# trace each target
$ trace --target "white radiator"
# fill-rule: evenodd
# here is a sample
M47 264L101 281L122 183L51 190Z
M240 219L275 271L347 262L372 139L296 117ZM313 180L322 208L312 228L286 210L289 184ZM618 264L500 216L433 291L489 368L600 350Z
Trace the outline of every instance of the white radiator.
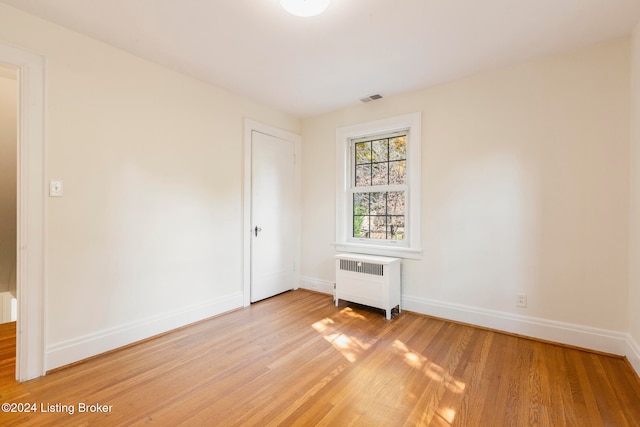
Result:
M391 310L396 307L400 313L401 283L401 259L386 257L355 254L337 254L336 259L336 288L335 301L337 307L340 299L379 308L385 310L387 319L391 319Z

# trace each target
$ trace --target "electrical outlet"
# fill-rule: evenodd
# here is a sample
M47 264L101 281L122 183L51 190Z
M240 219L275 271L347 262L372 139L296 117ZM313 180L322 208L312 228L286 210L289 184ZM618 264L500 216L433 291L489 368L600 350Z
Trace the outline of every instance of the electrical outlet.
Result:
M527 306L527 295L524 293L520 293L516 294L516 307L522 307L526 308Z
M51 180L50 183L50 187L49 196L52 197L62 197L63 195L63 182L59 180Z

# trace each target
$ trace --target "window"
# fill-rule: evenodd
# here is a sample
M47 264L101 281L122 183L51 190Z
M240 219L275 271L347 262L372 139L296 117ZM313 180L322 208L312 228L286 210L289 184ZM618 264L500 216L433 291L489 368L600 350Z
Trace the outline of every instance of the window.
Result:
M410 258L421 258L420 235L420 150L421 118L419 112L409 115L337 129L337 156L338 170L336 246L339 251L354 252Z
M382 241L404 241L405 218L406 178L406 146L407 132L403 132L392 135L380 135L364 138L364 140L350 140L350 155L352 162L350 190L352 194L352 207L353 223L351 237L363 239L374 239Z

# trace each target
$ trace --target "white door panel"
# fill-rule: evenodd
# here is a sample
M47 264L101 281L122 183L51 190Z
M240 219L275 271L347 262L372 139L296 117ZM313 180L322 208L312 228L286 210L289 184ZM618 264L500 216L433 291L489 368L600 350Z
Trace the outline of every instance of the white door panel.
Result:
M295 237L294 232L294 144L290 141L253 131L251 144L252 194L252 206L251 219L253 232L251 238L251 302L255 302L294 288Z

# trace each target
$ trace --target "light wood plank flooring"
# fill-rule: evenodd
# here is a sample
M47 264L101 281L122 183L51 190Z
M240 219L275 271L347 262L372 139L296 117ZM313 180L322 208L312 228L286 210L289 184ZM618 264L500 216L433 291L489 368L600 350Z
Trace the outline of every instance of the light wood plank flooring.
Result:
M101 356L26 383L13 382L12 326L1 328L0 351L0 402L36 403L38 413L0 413L0 425L106 425L265 426L270 425L383 426L422 425L445 426L640 426L640 381L624 359L600 355L457 324L407 312L387 322L381 312L345 302L337 309L329 296L300 290L290 292L127 348ZM80 404L112 405L109 413L79 413Z

